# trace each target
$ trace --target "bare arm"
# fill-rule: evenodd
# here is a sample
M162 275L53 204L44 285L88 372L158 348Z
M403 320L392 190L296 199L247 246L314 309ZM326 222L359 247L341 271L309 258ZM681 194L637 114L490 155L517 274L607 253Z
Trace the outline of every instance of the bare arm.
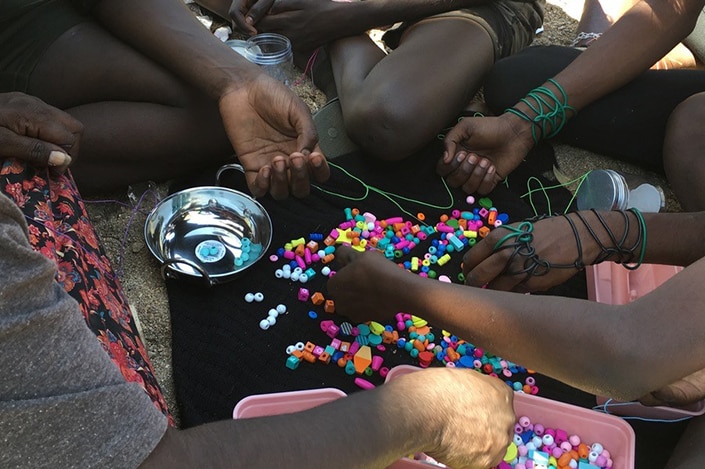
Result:
M303 101L284 85L269 77L258 67L231 50L202 26L181 0L155 0L146 2L137 0L101 0L92 12L100 22L114 34L217 102L226 132L245 170L249 188L255 197L269 193L278 200L292 194L298 197L307 196L310 190L310 180L325 181L329 175L327 163L317 143L317 135L309 109Z
M431 369L403 376L374 390L361 392L319 407L299 413L260 418L226 421L207 424L184 431L170 430L142 468L165 467L295 468L327 467L364 468L385 467L403 456L422 451L457 468L485 468L495 465L504 454L511 435L514 419L509 388L499 380L467 370Z
M568 97L567 101L575 110L580 110L597 99L633 80L636 76L649 68L689 34L695 26L699 14L705 4L704 0L641 0L627 12L593 44L572 63L553 78L562 86ZM515 128L523 129L524 139L531 140L530 124L517 116L504 114L514 123ZM533 117L533 113L524 103L517 103L517 108ZM559 96L559 92L553 84L546 82L543 86L553 90Z
M337 39L361 34L368 30L393 24L402 21L413 21L436 14L478 4L487 3L488 0L405 0L396 1L384 0L367 0L360 2L345 2L310 0L258 0L242 11L239 6L244 2L237 0L199 0L198 3L225 18L232 18L236 27L249 34L260 32L276 32L289 37L296 50L310 51L323 44Z
M626 306L614 306L570 298L528 295L483 289L425 279L400 269L378 253L370 252L357 256L350 250L338 250L336 258L350 263L329 280L328 288L340 312L357 320L382 320L399 310L423 317L432 323L494 353L589 392L629 400L638 398L705 367L705 318L700 312L705 293L700 286L705 275L705 260L699 260L652 293ZM397 295L387 289L388 284L405 294ZM694 244L696 251L703 248ZM674 357L689 357L682 360Z

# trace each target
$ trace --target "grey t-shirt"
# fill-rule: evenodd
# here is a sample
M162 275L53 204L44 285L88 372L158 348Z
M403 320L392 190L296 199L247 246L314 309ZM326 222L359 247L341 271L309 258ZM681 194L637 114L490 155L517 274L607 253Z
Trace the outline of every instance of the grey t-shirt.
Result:
M127 382L102 348L94 334L89 331L75 301L54 281L55 267L51 261L31 249L27 236L27 228L22 214L10 199L0 193L0 468L70 467L135 468L148 456L160 440L167 428L167 420L138 384Z

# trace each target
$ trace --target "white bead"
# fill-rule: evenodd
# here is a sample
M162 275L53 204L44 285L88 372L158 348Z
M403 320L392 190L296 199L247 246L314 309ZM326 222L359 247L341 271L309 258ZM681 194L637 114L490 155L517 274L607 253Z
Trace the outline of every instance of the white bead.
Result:
M275 277L278 278L283 278L284 273L282 269L277 269L275 272Z
M321 274L325 276L327 276L329 275L331 271L330 267L326 266L321 269Z
M276 322L276 317L272 316L268 316L266 320L269 324L269 326L271 326L275 325L277 321Z
M299 281L300 275L299 273L293 272L292 271L290 278L293 282Z
M295 344L295 348L300 351L303 351L305 348L305 344L302 342L298 342Z
M261 292L256 292L254 295L254 300L257 302L262 302L264 299L264 294Z
M278 309L271 308L268 313L268 316L271 317L273 316L274 318L278 317L279 313L277 310Z
M308 275L304 273L303 273L299 275L299 282L302 283L307 283L308 279Z
M250 303L254 301L254 294L252 293L246 293L245 297L244 298L246 302Z
M286 305L282 304L280 304L276 306L276 310L279 314L283 314L286 313L287 309Z
M290 270L284 270L283 273L283 278L288 279L290 279L291 275L291 274Z
M267 319L264 319L260 321L259 326L262 330L267 330L270 326L269 321L268 323Z
M291 266L289 264L285 264L282 266L282 270L285 272L291 272Z
M286 351L287 355L291 355L296 348L294 345L289 345L286 349Z
M300 267L297 267L293 269L292 274L295 273L299 274L300 275L303 271L304 270Z

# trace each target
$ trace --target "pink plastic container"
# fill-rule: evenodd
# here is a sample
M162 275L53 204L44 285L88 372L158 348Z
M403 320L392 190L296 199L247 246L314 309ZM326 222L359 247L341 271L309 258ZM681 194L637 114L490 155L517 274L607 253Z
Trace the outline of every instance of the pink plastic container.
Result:
M681 271L684 267L667 265L649 264L644 264L635 270L625 269L622 265L611 262L602 262L604 263L586 267L588 298L598 302L617 305L626 304L652 291L674 275Z
M634 271L626 269L621 265L611 262L586 267L588 299L602 303L618 305L626 304L652 291L674 275L683 270L683 267L677 266L653 264L644 264ZM650 419L673 420L705 414L705 400L681 407L652 406L644 406L637 402L625 402L608 399L598 395L597 404L603 407L604 411L617 415Z
M580 407L524 393L514 393L514 409L517 417L528 416L532 421L540 423L547 427L561 428L570 433L578 434L583 441L599 442L610 451L613 461L613 467L623 469L633 469L635 462L635 435L631 426L620 418ZM415 366L402 365L391 369L386 378L386 382L404 374L421 370ZM426 468L433 467L422 463L415 463Z

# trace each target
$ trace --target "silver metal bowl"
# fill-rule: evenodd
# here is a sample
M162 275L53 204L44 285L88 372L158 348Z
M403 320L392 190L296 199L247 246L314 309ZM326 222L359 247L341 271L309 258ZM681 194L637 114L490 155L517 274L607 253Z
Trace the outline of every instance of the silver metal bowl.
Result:
M272 224L269 215L261 204L248 195L232 189L216 186L202 186L179 191L162 200L147 217L144 229L145 242L152 253L162 264L162 276L172 278L201 278L210 286L232 280L262 257L270 246L272 235Z

